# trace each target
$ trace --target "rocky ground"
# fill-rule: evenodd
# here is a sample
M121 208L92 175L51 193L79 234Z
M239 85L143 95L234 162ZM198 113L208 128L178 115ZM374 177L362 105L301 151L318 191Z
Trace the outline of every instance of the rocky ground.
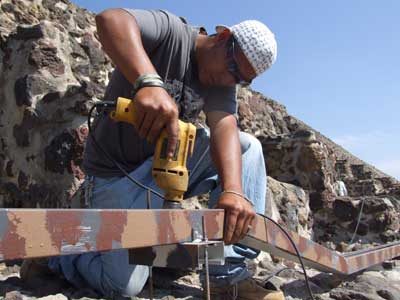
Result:
M400 299L400 260L392 260L355 275L343 277L336 275L318 272L312 269L307 269L311 288L314 294L315 299L324 300L395 300ZM98 299L105 299L90 289L76 289L65 282L52 277L38 277L26 287L19 278L19 263L0 264L0 299L16 300L23 299L79 299L83 300ZM254 273L253 277L268 288L273 289L277 287L283 290L287 300L310 299L305 284L303 272L299 265L273 258L269 254L262 252L258 258L253 261L249 262L250 266ZM183 299L190 300L203 299L199 274L195 272L167 269L154 269L154 299L161 300ZM149 299L148 287L135 299L142 300Z

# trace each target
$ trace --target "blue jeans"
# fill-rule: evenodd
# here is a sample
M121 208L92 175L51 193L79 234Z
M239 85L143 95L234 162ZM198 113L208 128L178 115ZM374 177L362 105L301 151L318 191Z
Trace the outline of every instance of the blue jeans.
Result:
M50 258L49 265L52 270L62 273L65 278L78 287L90 286L99 292L107 296L119 295L132 296L137 295L142 289L148 277L148 266L130 265L128 261L128 251L123 249L104 252L96 252ZM209 136L207 131L203 129L198 129L196 138L194 154L188 161L187 168L191 170L188 191L185 196L186 198L210 192L209 208L214 207L220 195L221 189L216 170L212 162L209 151ZM253 202L256 212L264 213L265 209L266 183L266 174L262 149L260 142L255 138L248 134L240 132L240 140L242 151L242 182L245 195ZM125 177L102 178L94 177L92 194L90 202L92 208L104 208L143 209L147 207L145 190L136 186ZM234 284L249 277L245 262L246 258L252 259L258 255L258 251L239 245L225 246L225 255L226 263L222 266L210 266L210 275L213 282L218 285L227 285ZM135 179L157 191L163 193L156 185L151 175L152 157L130 173ZM152 194L152 209L162 208L163 200Z

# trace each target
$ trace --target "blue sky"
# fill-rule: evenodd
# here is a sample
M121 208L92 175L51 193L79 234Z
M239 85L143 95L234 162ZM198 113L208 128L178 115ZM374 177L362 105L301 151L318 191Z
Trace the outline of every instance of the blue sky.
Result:
M269 26L276 36L278 44L278 60L271 69L254 81L253 88L285 105L289 113L298 118L341 145L360 158L393 176L400 179L400 77L400 1L396 0L374 1L370 0L346 0L324 1L317 0L241 1L232 0L214 1L207 0L197 1L180 0L168 1L135 1L131 0L105 1L73 0L73 2L93 12L99 12L107 8L116 7L151 9L166 9L178 15L185 16L189 23L206 27L209 33L213 32L216 24L232 25L247 19L257 19Z

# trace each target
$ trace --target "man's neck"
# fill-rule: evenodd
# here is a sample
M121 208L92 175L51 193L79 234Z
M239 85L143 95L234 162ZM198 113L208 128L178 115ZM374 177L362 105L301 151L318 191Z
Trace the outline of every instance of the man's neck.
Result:
M197 64L201 63L202 59L203 61L204 54L206 51L212 47L211 37L210 37L206 35L198 34L196 38L195 51L195 55Z

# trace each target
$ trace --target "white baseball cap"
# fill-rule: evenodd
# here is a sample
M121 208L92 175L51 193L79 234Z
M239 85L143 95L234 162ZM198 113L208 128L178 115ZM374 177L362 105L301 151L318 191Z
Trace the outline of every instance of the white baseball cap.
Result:
M276 61L277 53L277 44L274 35L268 27L262 23L256 20L248 20L230 27L223 25L216 26L217 33L219 33L226 29L230 30L246 57L254 69L257 75L262 73L272 66L272 64Z

